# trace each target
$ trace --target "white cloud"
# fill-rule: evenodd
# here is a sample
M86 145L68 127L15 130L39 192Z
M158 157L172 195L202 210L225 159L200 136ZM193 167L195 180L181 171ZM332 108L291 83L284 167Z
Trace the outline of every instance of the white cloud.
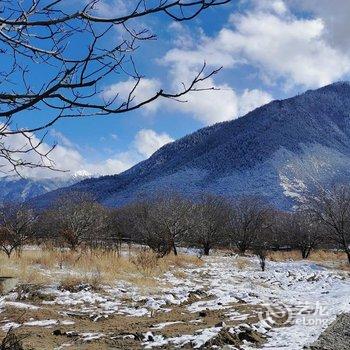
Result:
M272 100L272 96L266 92L256 89L250 90L246 89L240 97L239 102L239 115L242 116L258 107L263 105L266 104Z
M105 17L118 16L122 16L127 14L131 7L130 5L132 5L130 0L129 1L129 5L127 1L123 0L109 0L107 1L100 1L96 2L94 7L96 11L100 16Z
M349 39L350 23L349 19L350 7L350 1L346 0L287 0L287 2L292 8L296 8L298 10L304 10L308 11L317 18L321 18L325 25L324 37L330 45L341 51L348 53L350 52L350 43Z
M78 170L84 160L80 153L75 149L73 147L61 144L58 144L47 157L49 158L41 158L39 154L33 151L22 154L14 152L11 155L20 162L20 160L34 164L43 164L48 166L51 165L50 160L54 162L54 169L67 170L73 169L73 171ZM2 139L1 141L7 149L14 151L21 149L22 150L30 149L31 148L29 144L28 139L21 134L15 134ZM65 173L61 172L52 172L51 170L42 168L35 168L31 169L28 167L24 167L18 169L22 176L27 177L65 176ZM42 154L47 154L52 147L43 141L40 145L40 140L33 134L28 134L31 138L32 146L37 146L37 150ZM12 168L4 159L1 168L4 176L10 171L12 171ZM56 136L61 135L61 142L66 143L71 143L62 134L55 132Z
M332 45L328 39L332 33L336 33L339 40L349 40L342 29L328 31L337 26L337 18L348 18L342 13L348 13L347 8L350 4L340 6L341 10L337 9L330 10L331 3L321 0L321 5L319 9L317 0L307 0L305 5L321 16L312 18L298 18L293 15L287 5L292 2L301 4L301 0L291 0L287 2L280 0L252 0L245 13L236 13L230 17L229 25L224 27L215 37L208 37L203 34L196 38L196 44L179 46L168 51L162 62L169 66L174 82L182 79L186 82L203 63L204 58L210 67L217 67L222 65L226 70L243 64L257 69L263 83L272 84L281 83L286 89L299 86L308 87L319 87L340 79L350 73L350 61L348 56L336 46ZM204 95L211 103L199 98L190 96L189 100L193 100L198 104L200 100L203 105L198 107L197 114L195 109L188 106L181 108L189 111L193 110L197 119L201 119L205 122L230 119L228 115L234 116L243 113L236 96L231 93L213 93L209 98L209 93ZM213 117L209 107L214 104L222 115L217 119ZM208 86L215 85L213 80L208 80ZM227 90L227 84L221 84L222 90ZM203 111L206 115L197 117Z
M230 120L238 116L238 98L236 94L230 86L226 84L215 84L214 79L209 79L198 85L199 88L214 87L218 90L196 91L190 92L183 98L187 101L185 103L169 102L168 104L168 108L174 109L188 114L201 122L205 125L210 125L219 122ZM188 76L190 76L189 72Z
M279 16L264 11L254 12L248 14L231 16L231 22L236 29L223 29L219 39L224 40L224 45L230 47L230 52L235 55L239 54L250 64L257 67L263 75L274 81L281 78L285 80L286 86L303 85L307 87L318 87L329 83L340 78L350 71L349 59L344 54L328 45L322 36L325 29L323 21L319 19L297 19L291 16Z
M215 123L235 119L262 105L272 101L272 96L266 92L258 89L250 90L244 90L243 94L239 94L232 89L228 84L219 84L217 85L210 79L205 83L214 86L220 90L212 90L196 92L190 92L186 97L187 103L172 103L170 107L171 108L187 113L204 124L205 125L211 125Z
M130 101L130 106L132 106L149 99L155 95L161 88L161 84L159 80L155 79L150 79L144 78L140 80L140 81L133 92L136 82L133 78L129 78L128 80L116 83L111 85L106 88L102 95L103 98L107 100L112 100L116 98L115 102L120 104L127 101L129 97L129 94L133 91ZM156 100L151 103L147 104L143 106L143 110L150 112L155 112L158 108L160 104L160 100Z
M234 119L265 103L269 102L273 98L267 93L258 89L250 90L245 90L242 95L238 94L231 86L226 83L216 83L213 77L199 83L196 87L202 89L214 87L215 90L197 91L190 92L184 96L185 103L171 102L167 101L167 107L173 109L181 111L200 121L205 125L210 125L215 123ZM196 73L202 66L203 62L202 60L206 52L212 51L214 55L208 55L208 69L219 66L219 62L225 61L224 57L227 58L227 65L230 67L235 64L236 60L226 53L221 55L219 51L214 56L215 48L218 43L205 39L202 46L195 50L189 50L177 48L169 51L164 58L163 63L170 66L170 74L174 90L178 90L182 88L179 82L189 83ZM205 48L208 42L210 49ZM222 70L219 74L223 74Z
M85 162L85 163L81 165L82 169L90 174L107 175L112 175L120 173L128 169L134 165L138 162L142 160L142 159L139 155L132 151L126 151L128 152L123 152L115 154L114 156L102 161L93 163L89 162Z
M62 133L54 129L51 129L50 132L50 134L56 141L64 146L71 148L75 148L75 145Z
M245 90L242 96L238 94L227 84L216 84L213 78L211 78L199 83L195 88L202 89L215 87L215 90L199 91L190 92L182 98L183 104L176 101L164 99L159 99L147 104L143 107L146 112L157 112L160 107L183 112L200 121L205 125L209 125L219 122L230 120L238 117L261 105L270 101L271 97L268 93L258 90ZM169 52L163 62L170 66L169 73L169 77L172 81L172 86L169 88L173 91L179 91L183 89L182 83L189 84L195 73L201 66L199 58L201 54L197 53L198 60L186 60L179 50L179 55ZM142 79L135 92L134 104L152 97L160 88L160 82L155 79ZM113 99L118 93L121 100L125 100L134 85L134 81L131 79L111 85L103 92L104 99ZM143 154L150 154L147 151ZM170 140L166 138L167 142Z
M164 133L157 134L154 130L148 129L142 129L136 134L134 144L138 153L146 157L150 156L157 150L167 143L174 141L168 134Z
M56 136L58 144L49 156L54 163L54 168L70 172L58 172L42 168L37 168L31 169L24 167L19 170L22 176L27 177L38 178L68 176L72 174L86 173L100 175L116 174L126 170L142 160L148 157L165 144L174 141L167 133L157 133L150 129L141 129L135 136L127 151L117 153L105 160L94 162L89 161L78 151L76 146L67 138L61 133L57 131L50 133ZM23 149L24 146L28 146L28 142L26 138L21 135L13 135L6 138L5 146L12 149ZM35 163L40 163L40 158L34 151L21 156L21 159ZM40 145L39 150L42 153L47 152L51 147L45 142ZM39 144L39 139L34 135L32 135L33 145ZM9 171L11 167L3 167L2 171ZM49 165L50 163L44 159L45 164Z
M284 1L280 0L253 0L253 4L256 10L270 11L273 12L279 15L283 15L287 13L288 9Z
M173 44L176 46L186 47L189 48L193 46L194 44L194 35L192 31L188 29L185 25L180 22L171 22L171 23L168 28L169 32L172 34L173 40Z

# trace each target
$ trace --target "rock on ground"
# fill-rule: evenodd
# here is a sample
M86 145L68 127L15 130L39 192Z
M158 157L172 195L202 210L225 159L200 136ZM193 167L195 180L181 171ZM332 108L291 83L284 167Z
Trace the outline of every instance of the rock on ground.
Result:
M350 350L350 314L340 314L336 319L321 335L317 341L305 349L309 350Z

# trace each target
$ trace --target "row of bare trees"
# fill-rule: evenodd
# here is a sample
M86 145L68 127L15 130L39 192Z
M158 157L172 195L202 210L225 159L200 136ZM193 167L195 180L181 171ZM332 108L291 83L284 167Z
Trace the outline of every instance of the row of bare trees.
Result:
M258 256L263 270L268 252L272 250L295 249L299 250L303 259L308 258L312 250L318 247L340 249L346 253L350 264L350 188L346 186L338 186L330 190L322 190L310 197L295 212L285 212L279 211L267 204L262 199L255 197L243 197L232 200L217 195L204 195L199 198L191 199L175 193L162 194L150 199L136 202L117 209L107 209L84 194L72 193L61 198L48 210L38 213L24 204L6 203L0 210L0 248L10 257L14 251L19 252L24 244L32 240L41 241L49 239L59 245L75 250L84 245L88 246L118 247L122 240L135 242L146 245L156 252L161 257L172 252L177 255L179 246L199 248L205 256L214 248L231 247L244 255L248 250Z

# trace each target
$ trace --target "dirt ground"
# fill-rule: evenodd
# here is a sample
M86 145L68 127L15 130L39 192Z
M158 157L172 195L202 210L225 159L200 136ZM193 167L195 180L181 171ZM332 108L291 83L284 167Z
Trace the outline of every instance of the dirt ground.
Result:
M45 327L39 326L28 326L24 325L14 330L15 334L22 340L23 348L27 350L55 349L67 347L75 349L141 349L144 338L144 334L151 330L154 335L162 335L166 337L177 337L184 334L192 334L200 329L218 326L232 327L241 324L241 320L231 321L229 315L233 312L251 315L244 322L252 325L258 321L257 312L264 309L260 306L241 303L236 303L222 309L191 313L185 307L193 301L203 301L211 299L195 294L181 305L174 307L168 312L155 312L150 316L144 316L138 317L113 314L106 318L101 318L95 321L94 317L70 311L57 305L43 306L39 300L30 304L40 307L36 310L23 310L13 307L7 307L1 315L1 321L14 320L22 324L37 320L58 320L57 324ZM85 333L103 335L98 339L85 340L80 336ZM170 323L161 329L157 329L156 324ZM72 321L75 325L64 325L68 321ZM183 348L191 349L193 345L189 344ZM159 348L166 349L173 348L169 345ZM0 335L5 336L6 332L2 331Z
M270 348L298 350L314 342L332 319L349 309L350 273L334 266L326 261L319 262L295 260L268 261L266 271L260 271L258 260L251 256L242 257L219 252L198 262L196 257L180 256L177 260L170 257L166 265L156 265L151 274L134 268L134 263L124 261L123 269L125 274L118 273L108 284L102 279L95 283L90 272L79 273L87 261L78 261L79 265L68 265L62 269L55 264L44 264L40 256L33 259L30 276L39 273L51 279L37 283L42 279L34 278L33 282L19 281L16 287L6 291L0 299L0 340L8 335L9 328L21 343L23 350L96 349L212 349L232 345L236 350L249 343L249 349ZM104 262L106 273L111 269L107 257ZM89 263L94 267L100 256ZM140 260L142 264L148 256L142 255ZM122 261L115 259L115 266Z

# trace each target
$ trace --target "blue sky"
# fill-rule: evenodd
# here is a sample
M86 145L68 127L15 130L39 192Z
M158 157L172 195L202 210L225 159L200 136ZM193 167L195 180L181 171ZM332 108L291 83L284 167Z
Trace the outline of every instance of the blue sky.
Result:
M143 43L135 57L136 64L145 77L135 93L136 99L146 97L161 87L177 88L182 81L189 81L205 60L212 70L222 65L223 69L218 75L206 82L207 86L216 86L220 91L190 93L187 104L159 100L141 110L115 116L60 121L50 130L47 142L57 142L59 146L53 155L59 168L69 168L72 172L83 171L100 174L114 174L122 171L148 156L165 143L177 139L202 127L226 120L238 118L250 110L275 99L286 98L311 88L316 88L338 80L347 80L350 72L350 60L349 25L347 15L350 11L350 2L346 0L327 1L323 0L242 0L204 12L192 22L177 23L162 15L155 16L133 25L146 27L157 34L157 40ZM98 11L102 14L124 12L132 0L104 0ZM103 88L106 97L128 88L128 81L112 75ZM27 176L58 176L37 169L23 172ZM120 40L121 33L115 30L115 40Z

